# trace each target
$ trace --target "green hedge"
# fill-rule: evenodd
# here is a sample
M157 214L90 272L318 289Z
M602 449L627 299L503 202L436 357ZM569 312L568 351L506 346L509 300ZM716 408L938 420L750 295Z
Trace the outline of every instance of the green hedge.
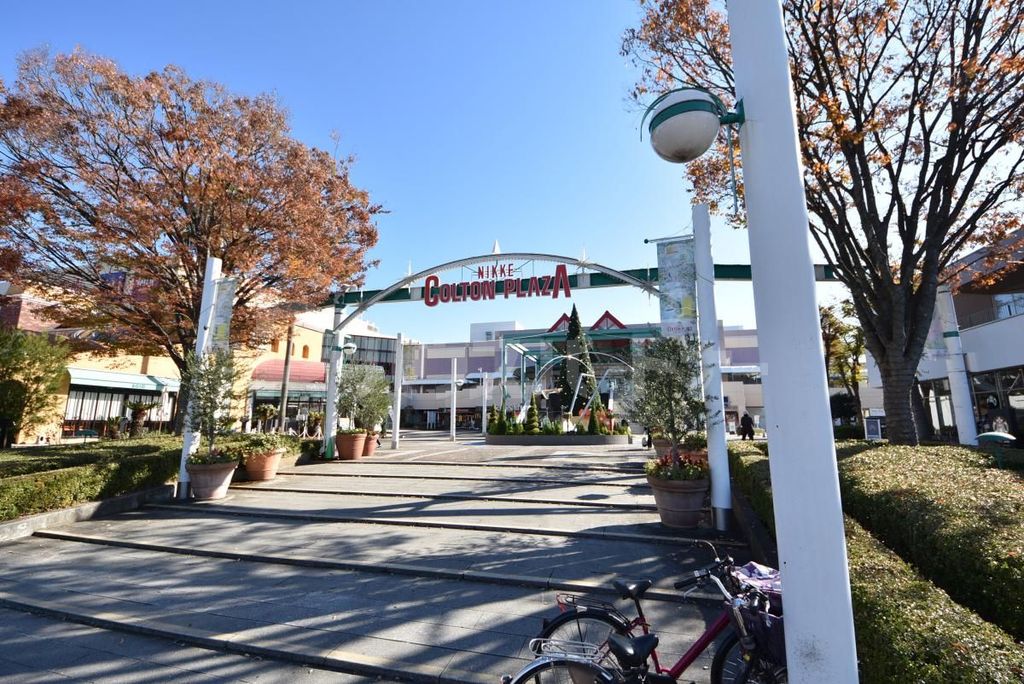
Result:
M990 468L988 456L963 447L917 447L883 446L842 459L839 470L845 511L957 600L1020 639L1024 639L1024 484L1018 473Z
M1007 633L955 602L847 516L847 541L853 603L862 681L866 684L897 682L1019 682L1024 675L1024 651ZM765 523L774 530L768 460L756 445L732 443L729 448L733 480ZM877 450L862 442L840 445L840 471L844 470L847 462L861 454L870 455ZM1007 602L1019 605L1019 583L1004 588L1002 594ZM844 507L848 498L844 492Z
M915 683L947 682L988 684L1020 682L1024 679L1024 649L1007 634L955 602L853 521L847 516L846 535L861 682L865 684L898 682Z
M759 443L741 441L729 443L728 448L731 476L749 501L751 506L772 533L775 534L775 525L769 465L768 459Z
M112 458L80 466L0 479L0 520L8 520L28 515L64 508L82 503L116 496L165 483L176 478L180 461L180 445L147 455Z
M0 478L8 477L93 463L106 458L119 458L150 454L154 454L175 444L180 448L181 439L170 436L154 436L127 440L107 440L80 444L28 447L0 451Z

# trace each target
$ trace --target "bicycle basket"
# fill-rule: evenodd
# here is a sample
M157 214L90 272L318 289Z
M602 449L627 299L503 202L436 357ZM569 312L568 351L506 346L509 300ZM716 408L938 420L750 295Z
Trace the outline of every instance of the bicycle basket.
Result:
M762 611L756 611L745 607L740 609L746 628L753 638L765 658L777 665L786 666L785 642L783 617L769 614Z
M782 603L782 587L780 571L754 562L750 562L741 567L734 568L731 573L732 577L742 586L755 589L767 596L772 605L772 614L781 615Z

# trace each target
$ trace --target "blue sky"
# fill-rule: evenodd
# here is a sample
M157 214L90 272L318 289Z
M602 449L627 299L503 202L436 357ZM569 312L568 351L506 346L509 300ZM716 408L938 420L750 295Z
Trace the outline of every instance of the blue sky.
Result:
M656 266L654 248L642 239L680 233L689 226L689 203L680 168L660 161L638 134L641 114L626 98L636 73L618 53L622 31L638 22L638 7L628 0L540 1L210 2L200 2L8 3L0 29L0 78L12 79L18 53L44 44L56 53L79 47L115 59L125 70L138 73L177 63L193 77L215 80L240 93L275 92L290 112L294 135L309 144L333 150L332 131L341 135L341 152L356 156L353 179L391 212L379 220L380 240L372 254L381 264L366 275L367 288L385 287L406 273L458 258L490 252L496 238L504 250L581 255L616 269ZM470 322L516 319L533 328L555 321L567 300L530 299L517 301L451 304L428 308L419 303L379 305L366 316L384 329L425 341L467 340ZM658 321L657 304L636 289L618 288L572 293L584 322L595 320L607 308L626 323ZM750 284L717 284L718 316L728 325L756 326ZM716 263L748 263L746 233L715 224L712 244ZM826 300L839 293L834 285L823 292Z

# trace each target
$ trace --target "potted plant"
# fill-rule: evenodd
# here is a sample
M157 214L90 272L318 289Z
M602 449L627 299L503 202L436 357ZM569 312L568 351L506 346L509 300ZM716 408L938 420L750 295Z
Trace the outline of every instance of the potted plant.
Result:
M144 423L148 412L159 405L159 402L152 402L138 401L136 402L129 402L124 405L130 410L130 420L129 437L135 438L143 435Z
M207 440L206 447L189 456L186 465L194 497L200 500L217 499L225 496L233 474L238 464L238 454L226 449L216 449L215 442L218 430L218 417L229 409L232 398L232 388L238 376L233 364L231 352L227 350L216 350L200 357L190 353L186 362L186 383L189 402L187 415L192 429Z
M647 463L645 468L663 524L674 527L692 527L698 524L702 515L704 500L710 488L706 455L702 459L685 450L701 441L698 436L688 437L691 433L702 433L709 418L701 388L702 346L695 337L682 338L659 338L647 343L642 350L636 365L633 389L626 402L633 416L649 426L657 426L669 442L668 448Z
M355 428L351 429L344 429L336 431L336 436L335 445L338 458L342 460L354 460L362 457L367 436L366 431L360 428Z
M337 431L336 441L339 458L348 459L372 455L376 447L377 438L376 427L387 414L390 403L390 397L387 380L381 367L368 365L354 364L345 367L339 380L339 390L338 407L340 414L349 416L352 420L353 429Z
M268 422L274 418L278 412L278 408L272 404L265 403L257 405L257 406L252 410L258 421L258 431L262 432Z
M105 428L106 436L111 439L119 439L121 435L121 417L108 417L105 422Z
M692 528L698 526L703 516L705 499L709 490L710 481L707 461L681 455L677 452L648 460L644 468L647 479L653 491L657 508L662 524L670 527L683 528Z
M282 456L286 453L285 441L283 437L277 434L269 433L258 433L245 436L243 440L236 448L249 480L260 481L271 480L276 477Z

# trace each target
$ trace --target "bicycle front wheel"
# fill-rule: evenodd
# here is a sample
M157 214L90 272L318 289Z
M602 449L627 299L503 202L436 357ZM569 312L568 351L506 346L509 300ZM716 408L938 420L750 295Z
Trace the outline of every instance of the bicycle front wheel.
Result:
M617 681L613 674L596 664L590 662L566 659L550 658L540 658L529 664L512 679L510 684L613 684Z
M734 631L730 631L721 642L713 660L711 671L711 684L787 684L788 680L786 669L768 664L755 657L749 662L744 659L738 636Z

